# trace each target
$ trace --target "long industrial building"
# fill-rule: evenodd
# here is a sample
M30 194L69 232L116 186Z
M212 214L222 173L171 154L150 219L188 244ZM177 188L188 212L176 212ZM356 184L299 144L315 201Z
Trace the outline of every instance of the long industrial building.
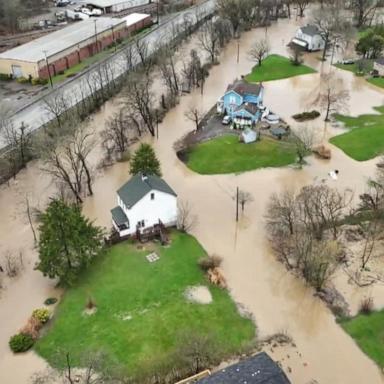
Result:
M151 3L151 0L85 0L84 2L89 6L101 9L105 13L114 13L121 12L127 9L136 7Z
M118 39L124 38L135 30L142 28L150 24L151 20L149 15L140 15L143 17L137 17L129 20L106 17L92 18L75 23L62 29L0 54L0 73L11 75L14 77L39 78L47 79L49 75L53 76L75 65L84 59L97 53Z

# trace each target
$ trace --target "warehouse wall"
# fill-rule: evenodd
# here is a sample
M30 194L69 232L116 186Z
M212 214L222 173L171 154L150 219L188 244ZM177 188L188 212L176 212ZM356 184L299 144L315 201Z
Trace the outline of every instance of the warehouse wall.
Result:
M49 58L50 70L51 75L55 75L77 64L84 59L93 55L109 46L113 43L113 38L112 31L110 30L102 34L98 35L98 48L96 48L95 39L89 40L87 45L75 51L68 52L65 57L60 58L57 60L53 61ZM114 40L126 37L130 34L147 26L151 25L152 21L150 15L147 18L126 28L114 29ZM48 71L45 62L41 62L38 72L38 76L41 78L49 78Z
M0 59L0 73L10 75L8 74L12 74L12 65L14 65L19 66L22 72L23 76L27 78L28 78L30 74L33 78L37 78L38 76L39 71L38 64L36 63L26 62L17 60L5 59Z

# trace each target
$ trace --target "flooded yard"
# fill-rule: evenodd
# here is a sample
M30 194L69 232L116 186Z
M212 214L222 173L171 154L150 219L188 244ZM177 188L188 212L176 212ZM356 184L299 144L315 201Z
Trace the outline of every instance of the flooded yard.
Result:
M271 252L265 232L264 217L266 205L272 193L278 192L285 188L296 190L307 184L325 179L330 169L340 169L340 178L336 181L326 181L339 189L353 188L356 198L365 188L366 180L375 173L375 160L360 162L350 159L340 150L330 145L332 157L329 161L310 157L302 170L291 167L259 170L238 174L204 176L192 172L177 158L173 144L193 128L193 123L185 119L184 113L192 104L206 110L213 105L235 78L248 73L253 65L248 59L246 53L254 41L267 33L265 29L257 29L243 34L239 42L240 60L237 64L237 41L232 41L221 54L219 66L213 66L202 96L199 90L181 98L180 104L170 111L159 126L159 140L147 138L153 144L161 164L164 177L181 199L189 202L198 218L198 225L191 231L210 255L214 253L223 257L223 269L232 297L250 312L255 320L260 337L283 331L291 335L301 359L292 357L287 373L294 384L308 384L313 378L320 384L377 384L384 383L384 378L373 362L360 351L353 341L335 321L334 316L320 299L314 297L312 289L286 271ZM0 225L0 251L23 249L26 267L21 277L7 285L0 298L0 383L26 383L33 372L44 367L44 362L32 352L18 356L12 355L8 348L8 338L22 326L33 309L40 306L48 296L59 295L54 290L54 282L44 278L40 272L33 270L37 254L25 212L25 195L29 196L33 205L43 207L55 190L48 177L40 171L39 164L35 162L19 174L16 181L0 188L0 210L2 214ZM289 123L294 131L304 125L295 122L290 116L306 109L310 97L319 83L320 73L264 83L265 89L264 104ZM115 192L129 177L129 163L119 163L97 174L94 186L94 196L85 200L83 212L98 224L110 229L110 209L115 206ZM345 88L350 91L349 110L354 115L371 112L371 108L384 102L384 91L369 84L349 72L334 69L343 80ZM267 30L272 52L287 55L286 45L297 27L296 21L281 20ZM253 194L254 202L247 205L240 221L236 224L234 195L237 186ZM318 119L307 124L317 130L319 141L326 143L329 137L342 131ZM97 130L102 129L106 120L117 108L116 103L108 102L93 118L90 124ZM378 307L384 306L384 286L372 286L369 293ZM328 71L329 67L318 60L318 52L306 56L306 63L319 71ZM344 282L346 291L351 291L347 298L356 304L365 293L357 293ZM286 350L277 349L270 354L278 360L287 355ZM101 154L98 148L93 153L95 166L99 161Z

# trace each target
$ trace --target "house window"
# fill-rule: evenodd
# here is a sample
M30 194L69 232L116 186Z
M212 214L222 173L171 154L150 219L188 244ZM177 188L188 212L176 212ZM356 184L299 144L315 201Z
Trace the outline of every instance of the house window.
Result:
M152 201L153 200L155 199L155 193L151 193L150 197Z
M231 97L230 95L229 102L231 104L236 104L236 97L232 95Z

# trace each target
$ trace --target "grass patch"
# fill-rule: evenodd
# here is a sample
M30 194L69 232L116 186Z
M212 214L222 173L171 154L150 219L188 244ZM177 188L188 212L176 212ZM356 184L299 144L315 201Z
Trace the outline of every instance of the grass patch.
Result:
M364 61L363 65L359 65L358 61L353 64L344 64L340 63L334 64L334 66L340 69L352 72L353 73L358 76L363 76L366 74L370 73L373 69L373 59L364 59Z
M283 140L279 141L268 137L262 137L260 141L248 144L240 143L238 136L232 135L226 135L196 145L189 150L187 154L187 165L194 171L201 174L218 174L239 172L252 170L265 167L279 167L288 165L294 163L296 159L296 153L295 146L291 143Z
M149 263L144 256L151 251L137 250L135 246L127 242L114 246L86 272L77 286L68 290L58 308L52 325L45 336L36 343L36 351L54 366L63 364L54 358L56 349L68 351L72 354L76 365L79 354L92 350L100 350L107 354L108 363L118 362L131 376L150 368L173 362L180 337L197 332L211 336L214 344L221 353L228 356L241 350L255 338L255 328L252 321L240 316L234 303L226 291L209 284L198 266L198 260L206 255L205 251L195 239L188 235L175 232L171 235L172 241L170 247L148 244L161 257L157 262ZM212 303L206 305L186 302L183 294L187 287L201 284L208 286L213 298ZM90 316L81 314L90 295L98 307L96 313Z
M341 324L345 331L354 339L361 349L381 367L384 367L384 310L376 312L374 312L368 315L359 315L351 319L342 321Z
M356 160L361 161L369 160L378 156L384 152L384 106L375 108L380 113L375 115L373 114L367 114L354 117L340 115L336 115L337 119L345 124L345 127L350 129L350 131L334 137L330 139L330 142L344 151L347 155Z
M300 75L308 74L317 72L315 70L307 66L303 65L293 65L289 59L283 56L272 54L274 55L270 55L263 61L261 66L257 65L253 67L252 72L244 78L249 82L257 82L274 80L287 78Z
M382 77L375 78L371 77L372 78L367 79L368 82L372 84L381 88L384 88L384 78Z

